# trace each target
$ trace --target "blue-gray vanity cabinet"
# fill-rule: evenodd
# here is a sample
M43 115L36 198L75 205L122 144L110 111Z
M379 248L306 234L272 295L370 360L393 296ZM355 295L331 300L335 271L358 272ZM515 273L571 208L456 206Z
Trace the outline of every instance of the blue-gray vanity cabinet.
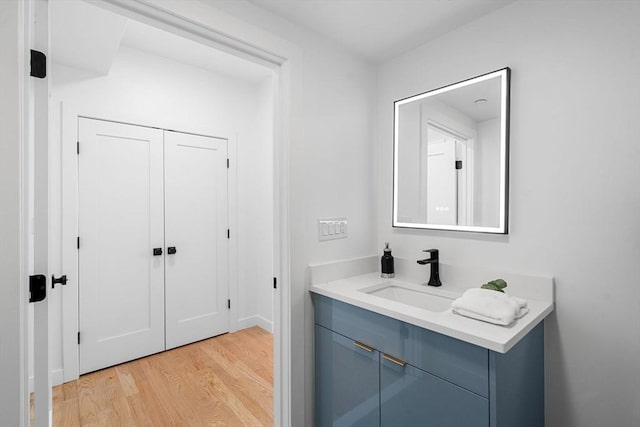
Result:
M425 427L544 427L544 328L541 322L507 353L502 354L317 294L312 294L315 315L316 391L316 427L336 426ZM403 367L389 360L389 356L397 362L406 363ZM364 350L355 344L367 346L371 351ZM356 421L366 418L367 422L360 424ZM379 390L374 386L379 381Z
M381 420L380 425L387 427L417 427L422 426L445 427L489 427L489 408L488 399L428 373L408 364L401 366L383 358L381 362L380 380L381 390L380 416Z
M379 427L379 392L379 358L379 352L316 324L315 330L316 364L316 406L323 409L316 413L316 427L327 426Z

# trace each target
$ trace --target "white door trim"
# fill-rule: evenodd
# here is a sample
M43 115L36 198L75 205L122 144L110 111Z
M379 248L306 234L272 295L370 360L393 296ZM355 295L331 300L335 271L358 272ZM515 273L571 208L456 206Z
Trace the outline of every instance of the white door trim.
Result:
M7 59L16 58L15 67L9 69L3 79L3 89L11 88L12 92L5 92L7 102L1 105L5 124L0 131L3 141L0 176L5 185L2 189L4 195L13 189L18 191L17 197L4 201L0 234L7 237L0 252L2 256L0 263L0 279L4 281L2 290L4 298L0 299L0 322L3 326L0 337L8 345L2 352L4 366L0 371L3 384L0 394L0 411L3 423L10 425L30 426L29 381L28 292L29 258L29 226L30 222L29 205L30 191L29 186L31 167L29 159L29 143L33 136L32 89L29 75L30 63L29 49L33 46L33 0L4 4L2 13L12 14L16 19L15 24L7 19L7 25L3 28L8 34L3 47L8 46L9 50L3 52Z
M289 196L289 142L293 125L290 120L293 93L292 82L301 80L301 55L293 45L228 16L220 20L220 14L210 7L202 5L203 15L207 17L207 25L197 22L196 17L190 18L176 11L184 10L185 2L170 0L159 0L152 4L144 0L93 0L92 3L123 15L172 32L258 63L271 66L276 72L274 132L274 275L279 282L274 294L274 425L286 427L291 425L291 330ZM63 335L64 381L78 377L78 351L75 333ZM72 129L77 139L77 119L79 112L71 105L63 105L63 128ZM63 322L77 326L77 304L72 308L73 301L65 297L63 301ZM77 254L73 249L71 254L63 253L63 261L66 274L75 274L77 280ZM62 192L62 209L77 209L77 196ZM77 166L65 165L63 160L63 179L69 179L77 183ZM63 158L67 158L71 149L75 158L75 144L62 144ZM77 217L74 224L64 219L63 228L77 234ZM77 294L77 281L71 280L64 293ZM229 135L229 141L235 142L235 135ZM76 124L69 127L69 120L75 120ZM237 254L237 246L230 251ZM62 247L69 247L70 243L66 242ZM63 130L63 138L68 139ZM75 216L62 215L67 218ZM232 214L229 218L237 218Z
M33 274L45 275L46 297L43 301L34 304L33 354L34 366L34 426L39 427L49 427L52 423L52 385L50 343L52 327L51 309L50 305L53 298L53 290L50 286L51 260L52 245L50 196L51 158L54 150L50 148L50 112L49 108L51 87L51 55L49 31L49 0L36 0L33 4L34 21L33 42L34 49L46 54L46 78L31 79L33 94L33 143L32 147L33 171L30 175L33 181Z
M229 298L232 302L229 312L229 332L234 332L239 329L238 320L238 303L239 299L238 284L238 257L239 251L237 235L238 225L238 204L237 157L237 132L232 132L228 138L227 154L230 166L227 170L227 183L228 189L227 194L228 222L228 226L231 231L231 237L228 242L229 261L228 266Z

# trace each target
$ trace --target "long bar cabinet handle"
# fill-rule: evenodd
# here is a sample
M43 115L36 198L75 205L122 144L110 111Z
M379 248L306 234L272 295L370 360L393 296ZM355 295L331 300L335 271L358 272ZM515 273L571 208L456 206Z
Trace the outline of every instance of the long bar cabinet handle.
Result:
M406 362L396 357L383 353L383 358L393 363L403 367L407 364Z
M363 343L358 341L354 341L354 345L359 348L364 350L368 352L373 352L374 349L371 347Z

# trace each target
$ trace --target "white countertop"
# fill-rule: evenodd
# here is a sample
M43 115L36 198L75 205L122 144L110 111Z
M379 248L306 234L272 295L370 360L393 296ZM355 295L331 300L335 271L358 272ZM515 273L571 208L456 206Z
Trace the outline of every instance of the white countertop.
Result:
M428 287L395 279L382 279L378 273L371 273L312 285L309 291L331 298L383 315L501 353L505 353L554 310L553 299L532 299L529 293L512 293L506 290L509 295L523 297L528 301L529 313L508 326L496 325L454 314L448 309L442 312L434 312L359 291L364 288L385 282L404 283L411 287L419 287L432 294L454 299L462 295L465 289L459 286L446 287L446 283L440 288Z

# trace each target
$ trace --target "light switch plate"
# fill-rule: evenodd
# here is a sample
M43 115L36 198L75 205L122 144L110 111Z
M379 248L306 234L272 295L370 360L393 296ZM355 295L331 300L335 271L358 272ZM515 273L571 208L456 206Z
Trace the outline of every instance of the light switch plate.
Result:
M319 241L325 241L346 238L348 234L348 222L346 217L333 217L329 218L322 218L318 219L318 235Z

